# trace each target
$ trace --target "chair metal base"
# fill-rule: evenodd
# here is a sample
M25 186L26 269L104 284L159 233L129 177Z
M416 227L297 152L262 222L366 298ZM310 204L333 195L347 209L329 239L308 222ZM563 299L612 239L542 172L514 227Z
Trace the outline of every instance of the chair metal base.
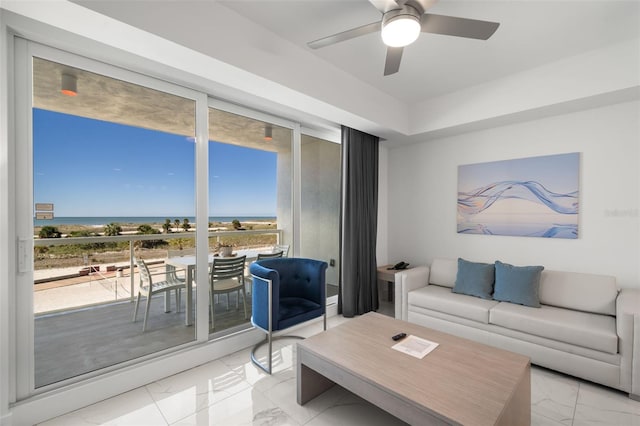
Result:
M304 340L305 338L300 336L286 335L280 336L271 336L271 340L268 335L265 340L255 345L251 352L251 361L258 367L270 375L272 374L272 344L274 340L287 339L297 339ZM257 350L265 344L269 344L268 355L268 365L261 364L258 360L255 354Z
M274 340L287 339L299 339L303 340L306 338L299 336L287 335L273 336L273 332L269 330L262 329L262 328L253 324L258 328L266 332L267 334L266 339L259 343L255 345L251 352L251 361L258 367L270 375L272 374L272 360L273 356L272 351L272 344ZM260 363L257 359L255 355L256 351L265 344L269 344L268 353L268 365L266 366ZM326 307L325 308L325 312L323 315L323 328L325 332L327 328L326 326L327 322Z

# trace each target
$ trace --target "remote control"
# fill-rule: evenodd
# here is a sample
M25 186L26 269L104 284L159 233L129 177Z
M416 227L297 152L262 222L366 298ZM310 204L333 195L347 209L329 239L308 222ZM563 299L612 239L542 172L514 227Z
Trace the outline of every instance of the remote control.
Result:
M395 341L401 340L407 336L406 333L400 333L398 334L393 336L392 339Z

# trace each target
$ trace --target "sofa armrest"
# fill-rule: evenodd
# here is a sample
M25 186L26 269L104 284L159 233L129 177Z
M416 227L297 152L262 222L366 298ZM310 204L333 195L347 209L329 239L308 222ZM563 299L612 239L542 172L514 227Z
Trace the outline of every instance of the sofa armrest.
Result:
M395 291L394 297L395 303L395 317L406 321L408 317L408 305L407 301L408 297L408 292L421 287L428 285L430 268L426 266L419 266L414 268L408 269L400 273L396 274Z
M616 329L619 339L619 349L621 357L621 384L624 389L629 389L629 393L636 398L640 398L640 289L631 289L627 288L620 291L616 301Z

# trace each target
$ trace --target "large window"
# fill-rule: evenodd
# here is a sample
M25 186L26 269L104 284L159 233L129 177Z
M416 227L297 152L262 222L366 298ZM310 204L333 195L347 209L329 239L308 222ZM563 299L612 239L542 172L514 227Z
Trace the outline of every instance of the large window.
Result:
M194 247L194 169L195 101L175 95L40 58L34 58L32 126L33 142L33 213L34 253L33 257L34 381L37 388L193 341L195 327L185 326L192 324L193 305L187 302L187 287L168 292L148 293L149 288L158 289L167 282L184 280L183 273L174 269L169 272L165 261L171 251ZM151 284L141 279L140 267L132 267L133 259L143 260L149 268ZM137 316L133 319L134 301L141 294ZM144 316L149 319L143 333Z
M21 40L16 47L16 135L15 152L16 232L19 263L15 281L15 401L77 383L90 384L88 379L126 367L137 368L148 361L162 363L191 347L224 352L227 344L204 345L210 340L256 343L257 333L238 333L251 328L251 279L248 269L259 253L282 252L284 256L305 256L324 260L332 265L327 273L329 297L338 285L339 144L301 134L300 124L210 98L200 92ZM218 287L212 277L217 259L246 257L235 287Z

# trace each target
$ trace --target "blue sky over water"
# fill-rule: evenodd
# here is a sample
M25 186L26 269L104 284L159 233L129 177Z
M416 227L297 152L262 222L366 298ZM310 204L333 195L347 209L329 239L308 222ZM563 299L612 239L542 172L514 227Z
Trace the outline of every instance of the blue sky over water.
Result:
M55 216L195 216L195 146L192 139L182 136L38 109L33 109L34 203L54 203ZM276 216L276 179L277 153L214 142L209 143L209 216Z

